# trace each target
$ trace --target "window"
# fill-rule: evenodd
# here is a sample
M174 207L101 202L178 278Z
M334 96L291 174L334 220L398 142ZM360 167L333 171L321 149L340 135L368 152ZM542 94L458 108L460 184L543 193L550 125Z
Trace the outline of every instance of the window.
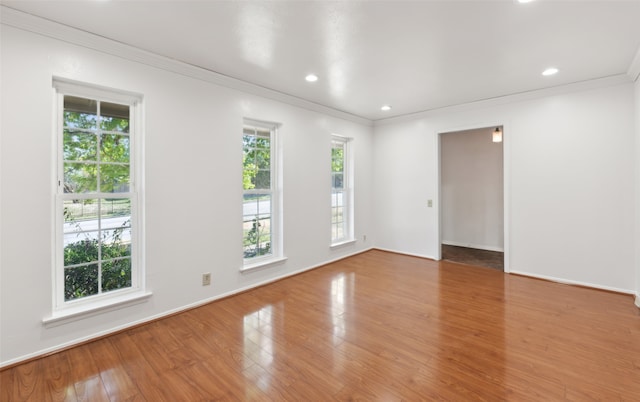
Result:
M331 241L332 245L348 242L353 240L353 228L352 175L351 160L349 144L351 139L335 136L333 136L331 144L331 173L332 177L331 200Z
M57 105L57 134L58 138L56 216L57 214L55 281L55 310L101 301L140 290L142 286L140 260L139 191L136 180L135 147L140 146L135 115L140 100L135 97L71 83L55 81Z
M278 162L276 140L277 127L275 124L245 120L243 129L243 254L245 267L281 257L281 234L280 194L278 190Z

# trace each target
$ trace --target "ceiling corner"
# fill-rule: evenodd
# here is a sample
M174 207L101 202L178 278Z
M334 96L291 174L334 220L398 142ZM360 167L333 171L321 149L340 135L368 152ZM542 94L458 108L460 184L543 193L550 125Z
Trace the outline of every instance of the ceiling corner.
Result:
M627 75L633 80L631 81L636 81L640 76L640 47L638 47L634 58L629 67L627 71Z

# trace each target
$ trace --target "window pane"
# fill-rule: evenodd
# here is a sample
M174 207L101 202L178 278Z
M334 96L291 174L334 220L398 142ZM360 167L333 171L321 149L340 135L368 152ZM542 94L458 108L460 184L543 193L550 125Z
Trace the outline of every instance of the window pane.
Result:
M270 189L271 185L271 172L268 170L258 170L256 175L254 184L256 189Z
M332 147L332 171L335 172L343 172L344 170L344 151L342 147L338 148L334 147L333 149Z
M258 215L271 214L271 198L270 194L266 193L267 194L246 194L242 197L244 198L243 205L243 216L245 217L245 221L256 218Z
M129 137L124 135L108 134L104 134L101 136L100 151L100 156L101 162L114 162L129 163L130 157Z
M99 232L93 232L79 233L77 234L73 233L65 234L65 243L67 235L72 239L69 244L65 244L64 250L64 266L68 266L92 262L97 262L99 257L99 245L98 238Z
M253 130L250 130L245 128L243 131L243 146L246 152L255 147L256 142L256 138L253 134Z
M93 295L98 293L98 264L91 264L89 265L65 269L65 301Z
M83 161L87 160L92 161L96 160L97 139L96 134L74 130L65 129L63 139L63 156L64 160L73 161Z
M131 228L119 228L121 229L108 230L102 231L101 252L102 260L114 258L127 257L131 255Z
M268 149L259 149L255 151L255 163L258 169L269 170L270 168L270 150Z
M64 96L64 123L65 127L73 128L96 129L97 127L97 102L94 100L71 96Z
M248 258L270 254L271 252L271 215L261 215L244 222L243 228L244 239L243 243L244 247L244 258Z
M117 258L131 255L131 203L129 199L103 199L101 202L101 225L102 259Z
M102 199L100 205L102 224L102 229L112 228L127 227L131 226L130 222L131 214L131 199Z
M127 117L126 119L122 118L108 117L102 116L101 123L101 129L105 131L113 131L127 133L129 132L129 121Z
M343 178L343 173L332 173L332 187L338 189L344 188L343 187L344 183Z
M337 207L332 209L332 223L338 223L343 221L343 207Z
M129 165L112 165L100 164L101 183L100 188L101 192L109 193L129 192L129 171L130 173Z
M79 200L65 200L63 211L65 224L80 224L84 225L85 221L98 218L98 200L94 199L87 199L83 200L77 199ZM97 224L96 227L91 229L82 229L85 230L97 230Z
M269 137L270 133L268 132L264 132L263 135L265 136L260 136L256 138L255 147L259 150L264 150L268 151L270 148L270 139Z
M107 261L102 264L102 291L104 292L129 287L131 287L131 261L128 257L124 259Z
M97 191L97 165L93 163L74 163L66 162L64 165L64 193L84 193Z
M123 105L106 102L101 102L100 106L101 122L100 126L102 130L129 133L129 105Z
M244 258L249 258L269 254L271 253L271 197L267 194L260 194L256 195L245 195L243 206L243 238Z
M343 200L344 202L344 193L341 191L334 191L332 194L332 207L342 206L344 205Z

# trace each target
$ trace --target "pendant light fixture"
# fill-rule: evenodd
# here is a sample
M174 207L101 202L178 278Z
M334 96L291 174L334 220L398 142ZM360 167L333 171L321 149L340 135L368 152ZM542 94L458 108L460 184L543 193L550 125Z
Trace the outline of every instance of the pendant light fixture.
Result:
M502 132L500 128L501 127L496 127L494 131L493 130L492 140L494 143L498 143L502 142Z

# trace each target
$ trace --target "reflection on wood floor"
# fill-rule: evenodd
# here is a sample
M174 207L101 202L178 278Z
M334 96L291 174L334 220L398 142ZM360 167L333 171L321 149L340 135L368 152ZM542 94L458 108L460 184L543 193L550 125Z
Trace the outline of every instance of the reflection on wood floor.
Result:
M318 401L335 400L432 400L547 401L570 400L637 400L640 395L640 317L630 296L547 282L448 262L438 262L374 250L284 280L0 372L1 401L87 400L92 401L140 400L145 401L260 400Z

